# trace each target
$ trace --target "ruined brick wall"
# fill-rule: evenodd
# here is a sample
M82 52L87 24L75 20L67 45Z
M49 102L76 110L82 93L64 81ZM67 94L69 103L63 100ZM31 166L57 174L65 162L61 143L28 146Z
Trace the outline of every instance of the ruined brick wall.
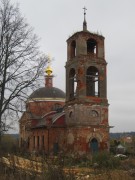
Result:
M108 150L109 146L109 135L108 112L107 87L107 79L106 68L107 64L105 59L104 44L104 37L98 34L94 34L87 31L81 31L72 35L67 41L67 51L66 74L66 103L65 108L67 128L68 128L67 137L67 149L68 149L74 152L85 153L90 152L94 150L104 150L104 149Z
M100 97L105 98L107 97L106 80L106 64L104 50L104 38L105 37L94 34L87 32L79 32L75 34L67 40L67 52L66 73L66 101L68 102L70 99L70 89L69 76L71 69L74 69L75 71L77 85L76 90L76 95L79 100L83 102L84 97L85 99L86 93L86 77L87 69L91 66L92 66L98 69L99 75L99 82L100 80L99 87ZM96 53L92 52L93 53L87 51L87 40L89 40L90 39L94 39L96 42ZM74 41L76 42L76 46L74 50L76 52L74 57L71 56L71 53L72 43Z
M80 126L82 127L68 127L67 129L65 128L55 128L45 129L47 128L39 129L33 129L32 132L30 139L29 146L28 148L30 152L34 152L32 151L39 152L43 152L46 154L54 154L54 144L57 143L59 148L58 151L59 152L63 152L67 154L73 153L84 154L91 154L92 152L92 150L90 146L90 143L93 138L96 138L98 142L98 146L99 150L107 150L109 149L109 145L108 143L109 139L108 132L105 128L101 126L102 127L97 126L91 127L84 127ZM43 140L42 138L44 135L44 143L41 141ZM38 143L38 139L39 137L39 141Z
M108 130L103 127L96 126L92 127L93 126L86 127L82 127L83 126L79 127L69 127L67 131L67 151L71 153L87 154L91 154L92 152L92 150L90 146L90 143L93 138L96 138L98 142L98 148L100 151L105 150L109 150L109 146L108 141L109 141Z
M109 149L109 134L108 115L108 107L101 106L97 105L90 106L83 104L77 104L70 106L66 109L65 108L66 116L66 120L68 128L67 133L67 150L73 152L77 152L81 154L88 153L92 153L92 148L90 147L90 143L93 138L96 138L98 142L98 150L100 151Z
M32 101L34 102L29 102L27 105L27 111L33 114L40 116L44 115L49 112L52 111L56 110L56 108L59 104L60 105L63 107L65 103L66 102L56 101Z
M31 126L31 122L27 113L25 112L24 112L20 120L19 121L19 147L22 147L27 148L27 143L28 137L29 137L31 133L30 130Z
M57 108L62 107L64 106L65 102L57 101L43 101L39 100L37 101L33 101L27 102L26 111L22 117L19 122L19 131L20 129L19 136L19 145L20 147L25 149L29 149L29 151L32 151L33 149L33 144L32 136L33 138L33 133L31 129L32 123L31 125L31 120L36 117L36 116L40 118L41 117L47 113L57 110ZM46 134L47 132L45 131L44 133L40 128L36 130L35 130L37 135L39 131L40 136L42 136L42 133L45 137L47 136ZM42 147L38 148L41 149L41 148ZM45 142L46 144L46 141Z
M66 120L67 125L71 126L73 125L77 126L84 125L94 126L95 125L103 125L108 126L108 107L99 105L93 105L79 104L75 104L71 106L67 106L69 107L65 108Z
M38 116L42 116L47 113L54 110L57 103L58 105L64 106L66 122L66 128L57 127L39 128L32 129L30 132L28 147L29 151L43 151L48 154L54 153L54 150L58 150L59 146L59 151L63 151L67 153L77 153L81 154L88 153L88 154L98 150L109 150L109 134L108 111L107 88L107 79L106 68L107 64L105 59L104 44L104 38L102 35L91 33L88 31L81 31L72 35L67 41L67 52L66 73L66 104L61 101L44 101L46 100L29 101L27 104L27 111ZM61 123L61 120L58 121Z
M54 154L54 144L58 144L59 151L63 151L66 149L64 149L66 141L66 135L65 137L66 133L65 128L40 128L36 129L33 129L32 132L30 139L29 150L31 152L35 151L38 152L43 152L47 154ZM44 143L43 141L44 139Z

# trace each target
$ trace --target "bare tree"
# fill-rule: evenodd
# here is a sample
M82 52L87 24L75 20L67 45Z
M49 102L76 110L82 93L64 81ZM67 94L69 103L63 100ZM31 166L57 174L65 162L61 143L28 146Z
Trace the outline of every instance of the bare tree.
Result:
M15 114L18 115L18 113L22 111L22 103L27 99L29 92L28 94L30 88L33 88L35 81L39 78L41 74L46 61L46 58L42 56L39 50L38 44L38 40L37 36L33 33L33 29L26 23L26 19L20 14L18 5L12 5L10 0L0 0L0 135L4 127L8 128L8 126L4 120L8 121L15 118Z

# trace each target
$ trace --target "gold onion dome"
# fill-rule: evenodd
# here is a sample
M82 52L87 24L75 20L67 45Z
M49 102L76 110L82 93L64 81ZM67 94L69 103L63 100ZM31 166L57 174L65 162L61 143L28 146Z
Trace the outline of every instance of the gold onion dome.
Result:
M45 71L49 77L51 75L53 71L51 67L49 66L48 66Z

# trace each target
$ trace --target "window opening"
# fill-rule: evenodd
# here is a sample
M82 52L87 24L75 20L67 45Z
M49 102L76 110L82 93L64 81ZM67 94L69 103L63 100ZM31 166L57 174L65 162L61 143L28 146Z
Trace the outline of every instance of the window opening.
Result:
M88 39L87 42L87 54L97 54L97 42L93 39Z
M74 58L76 55L76 43L77 42L73 41L71 43L71 58Z
M94 110L92 110L92 117L98 117L98 112Z
M76 78L75 69L72 68L70 71L69 76L69 89L70 95L70 99L74 98L76 95L77 82Z
M37 136L37 147L39 147L39 136Z
M71 111L70 110L69 117L71 118L73 116L73 112Z
M21 148L23 145L23 140L21 136L20 143Z
M92 66L88 68L86 74L86 95L89 96L99 96L99 76L98 69L95 67Z
M33 146L35 149L35 136L33 136Z
M44 134L42 137L42 147L44 147Z
M29 148L30 142L30 138L28 136L27 145L28 149Z
M59 146L58 142L57 142L53 144L53 151L54 155L57 155L59 151Z
M77 84L76 75L75 73L74 80L74 96L76 96Z
M54 109L53 107L54 110L59 112L63 110L61 109L63 109L61 104L57 103L54 105Z

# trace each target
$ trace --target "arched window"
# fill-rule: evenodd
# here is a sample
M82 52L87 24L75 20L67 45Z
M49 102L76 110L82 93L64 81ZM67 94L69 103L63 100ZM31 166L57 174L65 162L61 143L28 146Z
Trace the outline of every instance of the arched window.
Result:
M73 116L73 112L71 111L70 110L69 117L71 118Z
M92 110L91 114L93 118L100 116L99 115L97 111L93 110Z
M33 150L35 147L35 136L33 136Z
M42 147L43 149L45 144L44 141L44 135L42 135Z
M90 142L90 148L93 153L98 152L98 151L99 146L98 148L98 142L96 138L93 138Z
M72 109L69 113L69 119L70 117L73 121L74 115L74 113Z
M93 66L92 66L88 68L86 74L86 95L89 96L99 96L99 73L97 68Z
M77 42L73 41L72 40L71 45L70 57L73 58L76 56L76 43Z
M62 109L63 109L61 104L57 103L55 104L54 105L53 110L56 111L62 111Z
M93 39L88 39L87 42L87 54L97 54L97 42Z
M27 148L31 147L30 146L30 138L28 136L27 143Z
M76 86L77 88L76 76L75 69L72 68L70 71L69 76L69 91L70 99L74 98L76 95Z
M39 148L40 144L40 136L37 136L37 148Z

